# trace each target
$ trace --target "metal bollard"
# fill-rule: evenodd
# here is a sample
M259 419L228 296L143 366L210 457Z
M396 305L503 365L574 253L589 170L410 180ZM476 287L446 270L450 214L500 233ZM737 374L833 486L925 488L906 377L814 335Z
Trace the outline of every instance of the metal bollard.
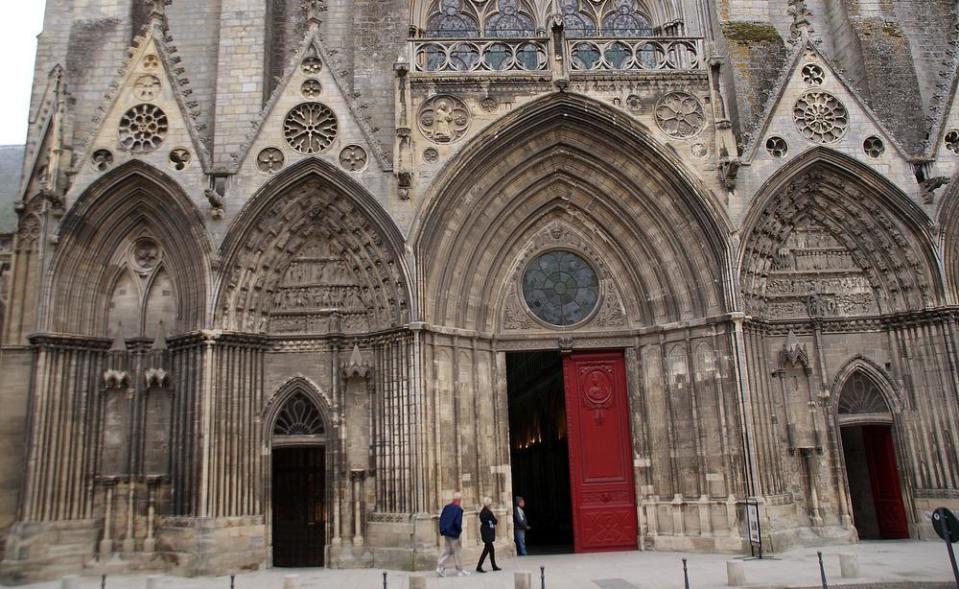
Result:
M146 589L159 589L159 582L162 576L156 575L149 575L146 580Z
M387 572L383 572L382 574L383 580L383 589L388 589L387 584Z
M427 585L427 580L425 576L410 576L409 579L409 589L426 589Z
M687 558L682 559L683 564L684 582L685 589L690 589L690 584L687 565Z
M101 574L101 586L100 584L101 589L106 589L107 575L103 574L102 576Z
M299 589L299 575L294 574L284 575L284 580L283 589Z
M230 576L230 589L235 589L235 576L236 575L232 574Z
M842 578L856 578L860 577L860 569L858 555L849 553L839 554L841 573Z
M545 589L546 588L545 581L545 566L540 566L541 578L541 589Z
M531 572L514 572L514 585L515 589L531 589Z
M828 589L827 580L821 551L817 552L821 577L822 589Z
M61 589L79 589L79 577L75 575L67 575L62 578L61 583Z
M730 586L737 587L746 585L746 577L743 563L739 561L727 561L727 584Z

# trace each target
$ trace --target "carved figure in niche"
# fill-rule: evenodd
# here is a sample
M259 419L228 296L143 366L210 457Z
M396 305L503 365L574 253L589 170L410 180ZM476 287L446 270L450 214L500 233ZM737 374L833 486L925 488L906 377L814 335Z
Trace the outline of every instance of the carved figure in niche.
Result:
M465 104L458 99L451 96L437 96L427 101L421 109L419 119L420 129L426 137L436 143L450 143L456 141L464 135L470 123L470 114Z
M494 37L532 37L535 28L532 20L520 12L517 0L498 0L498 13L489 20L486 29L486 35Z
M568 37L581 37L592 36L595 31L595 25L593 21L582 12L580 10L579 0L560 0L560 5L564 26L564 31Z
M653 32L652 26L647 17L634 10L632 0L616 0L616 11L605 18L603 24L603 34L610 36L627 36L638 37L651 36Z
M462 13L462 0L440 0L439 13L431 18L427 26L427 34L436 37L465 37L478 36L478 25L473 18Z

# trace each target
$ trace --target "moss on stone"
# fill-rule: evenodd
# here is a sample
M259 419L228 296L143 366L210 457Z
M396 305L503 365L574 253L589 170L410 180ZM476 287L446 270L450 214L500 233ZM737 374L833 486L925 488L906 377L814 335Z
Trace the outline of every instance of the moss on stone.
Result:
M782 40L775 28L771 25L762 23L739 21L733 21L723 24L723 31L724 35L729 41L748 42L782 43Z

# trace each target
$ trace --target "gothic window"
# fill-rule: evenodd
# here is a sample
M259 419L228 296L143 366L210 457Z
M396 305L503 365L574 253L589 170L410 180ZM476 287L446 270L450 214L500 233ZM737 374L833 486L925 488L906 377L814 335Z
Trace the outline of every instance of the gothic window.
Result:
M594 20L586 13L580 9L580 0L560 0L560 5L562 12L565 32L568 37L588 37L594 35L596 28Z
M486 35L492 37L533 37L535 28L532 19L521 11L517 0L497 0L498 12L489 19L486 28Z
M652 36L653 28L648 17L636 10L632 0L615 0L615 10L606 16L603 21L603 35L613 37L637 37Z
M325 427L320 412L313 402L302 392L297 392L286 402L277 417L273 430L273 434L279 436L317 436L325 433Z
M427 25L427 35L437 37L473 37L478 36L479 27L475 18L462 12L462 0L440 0L439 13L432 16Z
M557 250L545 253L534 259L527 269L522 282L523 294L526 304L536 317L552 325L565 326L576 324L588 317L597 306L599 295L599 281L593 268L580 256L568 251Z

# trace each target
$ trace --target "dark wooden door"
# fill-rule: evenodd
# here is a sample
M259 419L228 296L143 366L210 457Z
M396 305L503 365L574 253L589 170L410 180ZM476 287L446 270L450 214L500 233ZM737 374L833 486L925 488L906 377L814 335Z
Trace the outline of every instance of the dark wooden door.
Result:
M272 526L273 564L277 567L315 567L324 565L326 508L325 501L325 451L322 446L310 447L274 448L272 464L273 469L272 490Z
M902 496L894 443L890 426L863 426L863 436L870 476L870 481L880 534L883 539L900 539L909 537L908 524Z
M586 552L636 549L637 545L637 517L632 459L632 440L623 353L615 352L569 354L564 357L564 375L568 430L569 456L575 552Z

